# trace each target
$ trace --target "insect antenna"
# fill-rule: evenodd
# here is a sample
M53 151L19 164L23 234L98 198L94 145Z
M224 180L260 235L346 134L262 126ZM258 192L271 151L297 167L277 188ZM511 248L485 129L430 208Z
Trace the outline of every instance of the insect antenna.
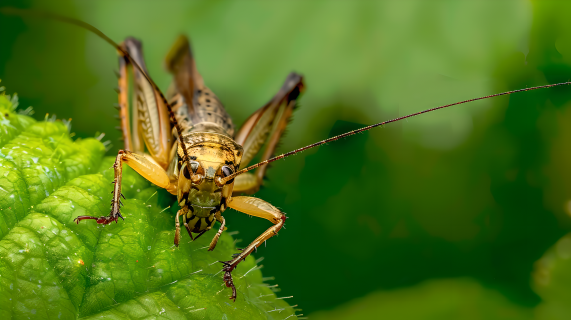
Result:
M364 127L351 131L311 144L301 148L290 151L250 166L236 172L228 176L222 180L225 183L233 179L239 175L275 161L279 160L306 150L343 138L378 127L383 125L413 117L419 115L457 105L499 96L507 95L520 92L553 87L571 84L571 81L558 83L514 90L462 101L425 110L390 120L378 123Z
M3 14L20 16L22 17L27 16L50 19L74 25L87 30L96 35L108 43L121 53L125 57L140 71L148 82L159 95L162 101L167 107L171 123L175 126L180 141L180 145L184 154L184 161L189 159L188 153L185 145L182 141L182 130L177 121L171 106L162 92L141 66L133 59L129 53L118 44L101 31L92 25L83 21L53 13L27 9L22 9L11 7L4 7L0 9Z

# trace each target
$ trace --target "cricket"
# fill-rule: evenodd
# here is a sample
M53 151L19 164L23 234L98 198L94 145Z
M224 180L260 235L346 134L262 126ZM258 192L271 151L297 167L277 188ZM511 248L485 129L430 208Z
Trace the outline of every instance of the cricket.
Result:
M189 40L181 35L170 50L165 59L167 70L172 74L173 82L164 94L147 73L142 43L131 36L120 43L115 42L93 26L83 21L48 13L41 13L4 7L2 13L53 19L81 27L97 35L115 48L119 54L118 91L118 110L124 146L118 153L114 165L113 195L109 216L77 216L74 221L79 224L82 220L94 220L98 224L108 224L123 219L121 212L121 198L122 168L125 163L150 182L176 196L180 208L173 220L175 230L174 245L178 247L181 237L181 221L191 239L195 240L215 227L215 221L220 224L208 248L214 250L221 235L226 229L223 213L228 208L270 221L272 225L247 246L222 263L223 281L231 291L230 299L235 301L237 294L231 272L261 245L279 232L286 222L286 214L271 204L261 199L249 196L259 190L266 172L267 164L325 144L381 126L426 113L466 103L520 92L567 85L571 82L564 82L514 90L471 99L436 107L367 126L326 139L279 155L275 155L276 148L305 87L303 75L293 72L286 76L282 86L271 99L248 118L240 128L236 127L220 100L205 84L193 56ZM261 152L261 161L254 164L250 162ZM131 80L133 90L129 92Z

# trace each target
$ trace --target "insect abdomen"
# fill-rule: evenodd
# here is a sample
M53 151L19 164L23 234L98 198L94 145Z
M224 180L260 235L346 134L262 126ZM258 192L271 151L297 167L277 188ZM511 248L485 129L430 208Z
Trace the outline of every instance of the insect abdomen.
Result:
M184 135L194 132L211 132L225 135L229 137L233 137L235 129L232 120L219 100L207 87L203 90L197 90L195 93L196 100L194 104L194 108L190 109L182 96L177 94L174 98L173 108L178 122L182 124L183 132Z
M185 218L188 225L188 226L192 232L197 233L210 229L213 225L215 221L215 213L211 214L207 217L199 217L195 215L192 211L189 211L186 216Z

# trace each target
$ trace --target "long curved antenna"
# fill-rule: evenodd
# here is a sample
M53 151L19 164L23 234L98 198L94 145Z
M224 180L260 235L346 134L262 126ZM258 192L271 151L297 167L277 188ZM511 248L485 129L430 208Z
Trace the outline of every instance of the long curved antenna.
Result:
M157 91L163 102L167 107L169 114L171 123L173 123L177 131L180 142L180 144L184 154L184 162L189 159L188 153L185 145L182 141L182 130L176 119L171 106L162 92L142 68L131 56L128 52L101 31L92 25L83 21L53 13L27 9L22 9L11 7L0 8L0 12L6 15L27 16L42 18L51 19L74 25L87 30L93 33L111 45L123 55L128 58L131 63L138 69L153 88L153 89Z
M228 176L222 180L225 183L239 175L262 166L312 148L343 138L378 127L387 124L430 112L461 104L485 99L520 92L553 87L571 84L571 81L546 85L514 90L510 91L486 96L462 101L433 108L414 113L386 121L371 125L358 129L335 136L309 145L280 155L242 169Z

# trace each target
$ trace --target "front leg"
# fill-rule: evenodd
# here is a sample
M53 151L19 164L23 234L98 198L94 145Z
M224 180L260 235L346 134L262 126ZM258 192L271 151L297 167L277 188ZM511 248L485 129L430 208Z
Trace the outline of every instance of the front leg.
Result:
M242 261L268 239L274 236L284 225L286 218L285 214L275 207L267 202L258 198L242 196L232 197L227 203L228 206L238 211L254 216L266 219L275 224L259 236L249 245L245 248L230 261L220 261L223 263L224 279L226 286L232 288L232 296L229 298L235 301L236 297L236 290L231 273L236 267L238 263Z
M220 212L218 212L216 218L221 224L221 225L218 231L211 242L209 246L208 252L209 251L213 251L217 244L218 240L222 233L226 228L225 225L225 221L224 217L221 216Z
M175 219L175 233L174 244L177 248L179 246L180 236L180 224L179 217L182 216L184 217L187 213L188 212L188 208L183 208L179 210L178 209ZM185 221L185 226L187 226L186 222ZM191 237L192 239L192 234Z
M113 198L111 204L111 210L109 216L96 217L92 216L79 216L73 220L78 224L81 220L90 219L95 220L99 224L108 224L114 221L117 222L119 217L125 219L121 216L120 209L122 205L121 198L124 197L121 192L122 170L122 165L124 162L146 179L156 185L167 190L171 193L176 194L176 181L171 182L165 170L153 160L145 155L138 154L124 150L120 150L113 166L114 170L114 181Z

